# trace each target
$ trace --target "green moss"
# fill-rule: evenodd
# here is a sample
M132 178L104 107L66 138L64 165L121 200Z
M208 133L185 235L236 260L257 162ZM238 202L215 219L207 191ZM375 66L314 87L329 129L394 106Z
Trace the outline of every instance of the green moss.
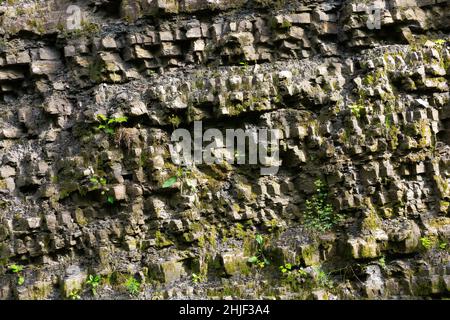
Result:
M420 148L424 148L428 146L428 142L429 140L430 142L432 133L427 119L422 119L414 123L414 131L415 135L419 135L420 139L418 141L418 147Z
M206 239L205 241L205 237L206 236L202 235L201 236L197 238L197 244L199 248L203 248L205 247Z
M236 238L239 239L243 239L246 237L247 233L247 232L244 227L241 223L236 223L235 225L231 227L231 235Z
M254 247L254 235L247 234L245 238L243 239L243 243L242 247L244 251L244 255L248 256L252 255Z
M65 199L66 198L70 196L70 194L79 190L79 185L77 182L73 181L64 181L60 183L59 184L59 194L57 195L59 200Z
M362 114L365 109L364 105L363 105L359 103L357 103L349 105L349 108L352 114L353 115L357 118L359 119L360 118Z
M351 135L352 137L351 130L351 129L347 127L345 127L341 132L339 135L339 142L343 144L347 144L350 140Z
M229 104L227 107L228 111L230 115L234 116L238 115L247 110L248 106L248 105L243 103L243 104L238 103L236 104Z
M448 217L436 217L428 222L428 223L430 227L438 229L438 230L444 228L449 225L450 225L450 218Z
M373 258L378 256L376 240L372 237L368 237L364 240L367 241L363 244L362 245L360 251L360 257L363 258Z
M215 270L217 273L222 267L222 265L220 260L218 256L214 256L216 257L214 258L211 256L207 256L206 262L207 264L207 269L210 270Z
M156 247L158 248L162 248L171 246L174 244L171 240L167 239L167 237L158 230L155 233Z
M397 148L399 144L398 136L400 133L400 131L398 127L394 125L390 125L387 129L387 135L390 145L391 149L393 150L397 149Z
M440 176L436 175L435 174L434 178L436 185L440 193L441 197L442 198L449 197L450 195L449 191L450 191L449 187L448 180Z
M10 254L8 247L5 242L0 242L0 267L4 266L5 267L7 266L9 262L9 258Z
M274 218L269 221L266 221L264 224L268 231L268 232L273 233L280 234L278 233L282 231L281 229L281 225L278 220Z
M368 74L363 80L363 83L367 85L373 85L375 81L375 79L373 75L372 74Z
M47 299L52 292L53 291L53 287L52 283L42 282L38 282L33 285L31 289L30 298L33 300L42 300Z
M438 242L436 238L437 237L431 236L423 236L425 237L421 237L420 240L421 245L424 250L429 250L437 244Z
M88 37L92 37L96 35L100 32L101 29L99 25L95 23L84 20L82 20L81 23L81 28L74 30L64 30L63 33L63 37L68 38L77 39L75 38Z
M292 23L289 21L285 19L280 23L279 24L275 18L272 18L270 22L270 26L272 30L275 30L281 32L285 32L291 28L292 27Z
M291 22L287 20L283 20L281 27L284 29L290 29L288 28L292 27L292 23Z
M446 201L440 201L439 206L441 212L447 212L449 207L450 207L450 202Z
M369 212L367 216L363 219L362 224L361 226L363 230L367 230L372 231L380 228L380 224L381 222L375 208L373 206L369 200Z
M27 24L35 30L33 31L35 31L40 34L44 34L46 30L45 30L44 22L40 19L35 18L37 19L32 19L27 21Z
M211 226L205 237L207 242L208 242L212 249L217 247L217 231L215 227L216 226Z
M81 226L85 226L89 223L88 222L84 216L82 209L78 208L75 211L75 221Z
M394 212L393 208L389 207L385 208L380 209L380 211L383 217L387 218L391 218L393 216L393 212Z
M229 259L226 261L224 261L224 268L226 272L226 274L231 275L238 275L236 274L246 275L250 274L251 270L247 263L247 259L244 258L239 256L236 256L232 258L234 259Z
M171 115L168 120L171 125L172 125L174 129L177 128L178 128L182 121L180 117L177 115Z
M192 242L197 240L198 241L198 245L199 247L203 247L205 243L205 239L203 233L204 227L202 224L198 223L192 223L189 227L189 232L183 233L183 237L186 242Z
M317 265L320 263L319 250L317 245L315 244L311 244L307 245L303 245L301 248L301 255L303 262L306 266L310 266Z
M26 10L22 8L16 8L16 14L20 16L25 14L26 12Z
M283 100L282 96L280 95L282 94L276 93L278 94L274 97L273 98L273 102L276 104L281 104Z

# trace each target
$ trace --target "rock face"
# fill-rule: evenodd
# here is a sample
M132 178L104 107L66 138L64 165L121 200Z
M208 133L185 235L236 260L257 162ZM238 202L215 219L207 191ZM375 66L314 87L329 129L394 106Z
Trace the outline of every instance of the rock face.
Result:
M450 98L448 81L450 77L450 2L443 0L392 0L360 3L356 1L173 0L71 1L28 1L0 3L0 264L0 299L161 298L389 299L438 297L450 294ZM173 163L169 151L170 136L176 127L193 132L193 121L203 121L204 130L268 128L280 131L279 149L281 165L275 176L260 175L260 165L217 163L184 168ZM100 278L97 290L91 290L94 276ZM270 164L272 159L267 156L262 164Z

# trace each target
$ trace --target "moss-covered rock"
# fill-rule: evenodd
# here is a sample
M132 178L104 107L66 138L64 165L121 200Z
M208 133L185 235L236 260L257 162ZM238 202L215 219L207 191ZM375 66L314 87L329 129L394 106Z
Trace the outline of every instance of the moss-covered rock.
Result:
M226 252L221 254L221 258L223 266L225 273L229 276L233 276L241 274L244 275L250 273L250 268L247 262L248 258L244 254L243 252L238 250L239 251Z

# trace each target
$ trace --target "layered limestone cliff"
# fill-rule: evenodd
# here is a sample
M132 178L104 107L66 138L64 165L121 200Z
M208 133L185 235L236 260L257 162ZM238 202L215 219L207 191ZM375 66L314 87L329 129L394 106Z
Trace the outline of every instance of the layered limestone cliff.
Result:
M450 0L331 1L293 0L106 0L66 1L0 0L0 299L182 299L186 298L351 299L443 298L450 293L450 102L448 81L450 77ZM202 121L204 128L233 129L267 128L280 130L280 168L274 176L260 175L261 166L221 163L184 168L173 163L169 151L170 136L176 127L193 131L193 121Z

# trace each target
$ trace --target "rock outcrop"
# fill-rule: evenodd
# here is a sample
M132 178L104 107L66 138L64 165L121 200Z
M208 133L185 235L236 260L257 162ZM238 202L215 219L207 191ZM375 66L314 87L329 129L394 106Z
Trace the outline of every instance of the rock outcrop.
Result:
M90 299L127 298L154 299L202 298L313 299L383 299L444 297L450 294L450 88L450 2L445 0L329 1L291 0L149 0L19 1L0 1L0 299ZM184 168L173 164L169 150L171 135L176 127L193 131L193 121L202 121L204 129L279 129L280 167L276 175L261 176L260 165L219 163Z

